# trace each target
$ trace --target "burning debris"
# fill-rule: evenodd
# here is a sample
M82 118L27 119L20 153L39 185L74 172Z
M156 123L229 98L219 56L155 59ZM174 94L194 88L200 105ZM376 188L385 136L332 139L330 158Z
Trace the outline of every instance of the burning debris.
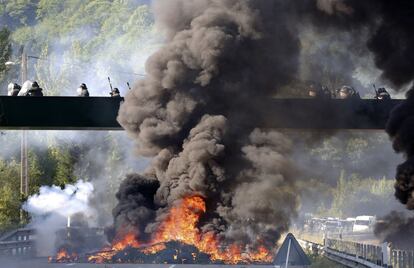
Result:
M199 251L196 247L177 242L168 242L168 243L156 245L146 248L142 248L138 249L129 247L124 250L113 255L110 260L111 263L140 263L144 264L153 263L188 264L208 264L212 263L210 256ZM109 261L104 257L100 259L99 256L90 256L87 261L94 263L101 263Z
M211 256L201 252L194 246L173 241L163 244L159 244L147 247L141 247L137 248L130 246L128 246L121 251L106 249L94 254L87 254L83 256L79 256L75 253L69 254L66 249L61 249L57 254L55 258L49 258L49 262L58 263L75 263L77 262L84 263L88 262L97 264L108 263L128 263L157 264L161 263L180 264L209 264L213 263L218 264L224 262L216 261L212 261Z
M90 254L80 257L74 252L64 247L58 252L56 257L49 261L62 263L69 262L112 263L201 263L207 264L212 263L266 263L271 262L273 254L263 247L259 247L258 251L246 253L241 244L235 244L224 247L221 246L216 236L213 232L202 234L200 230L196 227L201 217L206 211L206 206L202 197L197 196L189 197L177 202L165 220L160 226L151 241L147 242L139 241L136 234L132 233L123 234L122 237L115 239L112 245L94 254Z
M49 257L48 261L50 262L59 263L66 263L77 262L80 260L78 254L75 252L70 252L67 248L63 247L59 249L55 257Z
M235 243L226 247L222 246L217 236L214 232L202 233L197 227L201 217L206 213L206 205L203 198L199 196L193 196L182 199L176 202L169 212L164 221L160 224L151 241L139 241L136 234L131 233L125 234L119 239L115 239L111 247L106 248L102 251L88 257L88 262L98 263L113 262L156 263L230 263L234 264L239 263L266 263L271 261L273 253L263 247L259 247L258 250L247 253L242 244Z

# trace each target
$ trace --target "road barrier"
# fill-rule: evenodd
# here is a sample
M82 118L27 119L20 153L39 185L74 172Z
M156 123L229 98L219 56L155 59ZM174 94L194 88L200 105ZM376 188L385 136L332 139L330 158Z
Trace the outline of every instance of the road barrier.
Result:
M391 250L390 258L390 262L394 265L391 267L398 268L413 268L414 266L414 251L410 251L398 250L394 249L396 250Z
M374 245L328 238L321 244L299 239L298 241L304 249L315 254L322 254L333 261L352 268L359 267L382 268L414 268L414 251L401 250L392 248L386 243L379 245ZM7 233L0 237L0 255L13 256L33 256L36 254L35 243L36 238L34 229L18 229Z
M360 243L333 239L325 239L325 244L324 246L326 254L338 258L346 259L357 264L361 264L367 267L390 267L389 256L389 250L388 245L384 244L380 246Z
M7 233L0 237L0 255L7 256L33 256L36 254L35 245L35 233L33 229L18 229Z
M382 268L380 267L393 268L414 268L414 251L401 250L392 248L386 243L379 245L375 245L332 239L325 239L323 245L303 240L299 240L302 247L315 254L322 254L331 260L351 268L361 267Z

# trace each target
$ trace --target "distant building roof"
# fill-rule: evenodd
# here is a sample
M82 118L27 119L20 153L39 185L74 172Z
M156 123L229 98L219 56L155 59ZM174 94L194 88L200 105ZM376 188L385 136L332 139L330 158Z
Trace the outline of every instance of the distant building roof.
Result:
M293 234L289 233L283 243L275 257L274 264L283 267L286 263L286 259L288 254L289 242L290 240L290 246L288 263L289 267L294 267L298 266L301 267L306 266L310 266L311 262L296 239Z

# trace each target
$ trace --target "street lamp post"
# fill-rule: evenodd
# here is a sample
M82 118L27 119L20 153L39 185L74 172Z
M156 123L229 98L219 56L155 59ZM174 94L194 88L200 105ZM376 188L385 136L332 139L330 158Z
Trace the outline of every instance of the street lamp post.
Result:
M27 197L29 193L29 187L28 164L28 153L27 138L27 134L26 130L22 130L21 135L21 161L20 184L20 192L22 196ZM5 66L14 66L20 63L21 67L20 73L21 77L21 82L22 86L27 80L28 66L28 58L27 54L23 48L22 50L21 61L17 62L9 61L5 62Z
M20 189L22 196L23 194L26 198L28 196L29 192L29 187L28 164L28 153L27 138L27 134L26 130L22 130L21 137L21 189ZM23 49L21 61L21 81L22 85L27 81L28 59L27 55L24 49Z

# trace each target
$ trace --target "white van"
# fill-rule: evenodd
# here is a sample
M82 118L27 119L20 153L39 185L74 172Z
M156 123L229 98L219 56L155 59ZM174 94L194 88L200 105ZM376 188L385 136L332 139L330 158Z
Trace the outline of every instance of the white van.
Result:
M374 216L358 216L357 218L356 216L355 222L353 228L353 232L367 232L372 231L373 228L376 222L376 217Z

